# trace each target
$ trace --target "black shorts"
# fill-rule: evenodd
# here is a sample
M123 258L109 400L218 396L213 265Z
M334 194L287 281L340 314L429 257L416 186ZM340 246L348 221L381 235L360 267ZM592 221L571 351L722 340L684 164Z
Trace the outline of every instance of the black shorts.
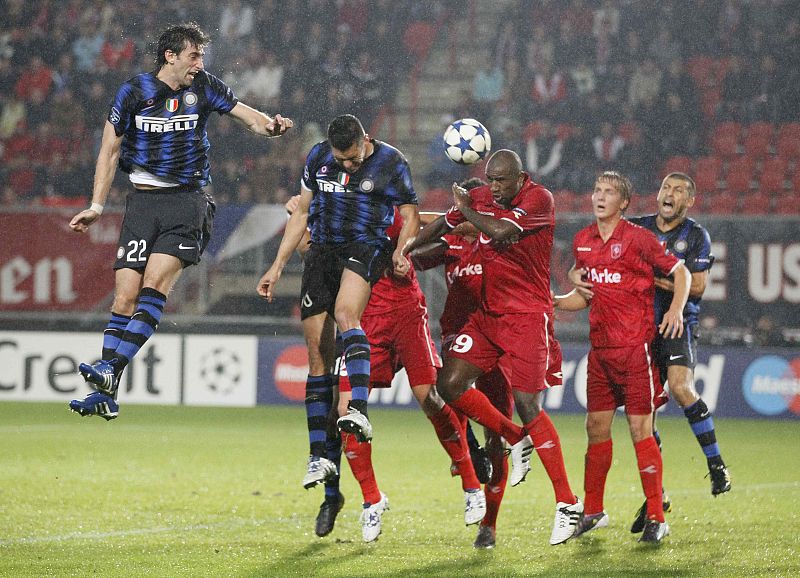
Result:
M655 356L656 364L661 374L662 382L666 382L667 367L675 365L687 367L694 370L697 360L696 356L697 348L697 325L693 326L685 326L683 335L679 338L664 338L660 334L656 336L653 348Z
M143 270L151 253L158 253L172 255L182 260L184 267L198 263L210 239L215 211L215 204L211 195L199 188L183 186L164 191L160 190L136 190L128 194L114 269L130 268Z
M301 289L301 320L325 312L333 315L342 275L344 269L351 270L363 278L372 286L377 282L391 262L391 245L380 247L363 243L351 243L343 245L316 245L312 244L305 257Z

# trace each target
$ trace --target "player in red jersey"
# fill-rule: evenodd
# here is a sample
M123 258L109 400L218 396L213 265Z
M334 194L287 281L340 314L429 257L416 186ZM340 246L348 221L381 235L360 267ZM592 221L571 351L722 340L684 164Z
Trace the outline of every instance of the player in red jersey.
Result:
M566 473L558 433L542 407L542 393L548 386L548 361L560 352L552 332L552 303L550 291L550 265L555 221L552 193L536 183L523 171L519 156L509 149L494 152L487 163L486 176L489 185L468 191L457 185L453 186L454 206L444 215L423 228L410 249L422 246L467 220L479 230L478 244L483 274L480 306L452 342L437 381L437 389L445 401L512 444L511 486L521 483L530 467L530 456L534 446L554 487L557 505L551 544L561 544L572 536L582 510L582 504L571 490ZM495 367L501 370L512 387L515 405L525 425L519 426L491 404L486 395L469 385Z
M674 293L670 306L658 327L659 334L669 338L680 337L683 332L683 309L688 298L691 276L681 261L665 251L653 233L622 218L632 193L630 181L619 173L607 170L597 178L592 197L592 204L596 222L578 232L572 242L576 268L585 268L592 283L594 294L590 301L576 290L554 299L556 309L572 311L590 307L589 319L591 348L588 361L586 426L588 441L584 476L585 494L584 513L576 531L576 536L596 528L607 526L610 520L603 508L604 485L612 460L611 426L617 408L624 405L637 460L642 485L647 501L647 520L640 541L658 543L669 533L662 506L662 459L653 431L653 417L655 410L667 401L651 349L656 330L654 318L655 272L662 276L674 275Z
M470 525L480 523L486 512L486 500L472 465L463 427L453 409L446 405L435 389L437 370L441 363L429 330L427 306L413 267L409 263L409 272L401 278L388 271L376 282L360 322L371 347L371 369L370 388L390 388L394 376L401 368L405 368L413 394L436 431L438 439L453 462L457 464L465 496L465 524ZM367 543L376 540L381 532L382 513L388 508L388 498L379 490L372 465L370 442L359 442L355 436L342 431L341 440L351 471L361 487L364 505L362 516L362 537ZM336 517L343 505L344 498L339 491L338 476L332 476L326 480L326 498L320 508L315 531L320 537L332 532ZM339 362L339 390L338 415L346 415L352 393L344 364ZM397 210L394 223L385 232L393 242L397 242L403 221ZM292 211L294 205L290 200L286 210ZM340 448L327 447L335 454Z

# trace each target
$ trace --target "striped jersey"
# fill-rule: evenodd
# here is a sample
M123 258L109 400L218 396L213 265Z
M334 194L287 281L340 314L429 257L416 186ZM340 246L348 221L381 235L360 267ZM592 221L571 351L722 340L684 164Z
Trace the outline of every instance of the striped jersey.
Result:
M629 219L634 223L639 225L653 232L664 247L671 254L682 260L691 273L706 271L710 269L714 261L714 257L711 253L711 243L708 231L692 219L687 218L676 228L667 232L663 232L658 228L655 214ZM669 307L674 293L656 287L654 304L656 325L660 323ZM701 297L689 297L683 313L685 325L692 326L699 323L699 314Z
M354 174L348 173L335 162L329 142L325 141L316 144L308 154L302 178L302 186L312 192L313 196L309 210L308 227L311 233L311 242L315 244L336 244L358 242L381 246L388 244L387 228L394 222L394 207L402 205L419 203L413 187L409 165L403 155L395 148L381 141L373 139L374 151Z
M139 167L152 174L176 181L181 184L198 187L206 186L211 182L208 152L210 146L206 130L207 120L212 112L229 113L238 102L232 90L218 78L201 70L190 86L174 90L156 77L156 72L142 73L125 82L118 90L111 104L107 119L115 128L117 136L123 136L119 165L124 172L131 173L134 167Z

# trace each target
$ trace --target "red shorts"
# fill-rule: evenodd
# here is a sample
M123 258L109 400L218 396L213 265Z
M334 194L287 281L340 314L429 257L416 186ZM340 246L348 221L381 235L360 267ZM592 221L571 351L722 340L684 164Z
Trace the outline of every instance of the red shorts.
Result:
M587 411L592 412L613 410L624 405L626 413L630 415L648 415L667 402L667 395L663 388L649 343L634 346L611 348L591 348L588 358L587 383Z
M461 332L452 342L447 355L467 361L487 373L496 366L502 371L512 389L534 394L551 386L560 384L561 374L561 353L560 346L554 336L552 315L545 313L525 313L496 316L478 310L473 314Z
M405 368L411 387L435 384L437 379L437 368L441 367L441 361L430 333L427 308L421 304L416 306L397 310L390 315L371 315L362 317L361 324L370 344L370 387L375 388L389 388L394 376L401 368ZM346 370L342 360L340 368L339 391L350 391L349 381L346 377Z

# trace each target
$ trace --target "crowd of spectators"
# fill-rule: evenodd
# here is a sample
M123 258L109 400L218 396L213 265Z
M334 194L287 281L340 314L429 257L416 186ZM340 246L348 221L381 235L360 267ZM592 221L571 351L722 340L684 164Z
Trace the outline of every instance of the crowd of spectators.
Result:
M495 148L503 146L524 152L526 168L553 191L589 192L598 170L614 168L630 175L639 190L647 195L656 190L668 159L688 159L681 168L694 172L694 159L717 155L721 160L719 171L704 188L725 189L726 170L747 161L750 173L738 195L759 187L758 177L767 159L783 152L775 149L780 128L800 121L800 4L790 0L667 0L660 2L596 0L543 0L512 2L513 12L499 17L490 54L477 65L473 87L451 111L452 119L476 112L492 132ZM789 193L798 155L797 147L790 147L771 194ZM768 144L752 158L743 158L749 136L748 127L768 125ZM733 124L739 131L730 151L718 151L714 143L715 127ZM431 182L444 182L462 175L432 154Z
M409 22L433 20L444 3L395 2L391 0L230 0L220 3L202 3L189 0L112 2L97 0L0 0L0 206L83 204L90 197L96 154L109 104L119 84L136 74L154 69L152 44L166 25L196 20L213 37L205 58L206 69L229 84L244 102L272 114L279 112L294 119L298 129L275 143L230 128L231 118L213 116L210 124L213 191L219 202L236 203L283 203L297 188L304 156L312 144L323 139L328 120L343 112L356 113L369 128L384 103L393 101L395 87L410 62L409 55L398 41ZM109 201L122 204L126 187L124 175L118 174Z
M114 2L95 0L0 0L0 206L83 204L90 194L96 152L109 103L119 83L142 71L152 70L152 41L167 24L195 20L214 38L205 58L206 69L229 83L242 100L269 113L280 112L295 119L298 129L276 144L233 129L227 116L211 119L213 190L219 201L281 203L295 191L305 154L312 144L322 139L327 120L344 111L358 114L368 127L395 101L398 84L406 81L418 50L409 34L415 23L431 23L444 14L475 14L475 4L445 0L426 2L382 0L231 0L217 4L187 0ZM628 0L516 0L491 13L496 29L490 49L469 55L475 83L469 93L455 94L448 118L478 117L491 129L495 147L510 147L523 153L526 168L553 191L588 191L598 170L613 167L630 175L640 192L651 194L667 165L691 171L710 165L718 172L702 182L724 188L729 166L747 167L751 176L744 184L757 189L769 157L780 156L774 194L800 188L799 145L785 154L775 149L780 127L800 122L797 87L800 83L800 4L791 0L666 0L657 3ZM432 143L430 173L420 176L421 185L457 180L465 171L448 162L436 142ZM742 159L750 125L769 123L771 140L760 156ZM731 152L715 161L714 129L726 123L741 127ZM118 174L110 201L122 203L125 189L124 176Z

